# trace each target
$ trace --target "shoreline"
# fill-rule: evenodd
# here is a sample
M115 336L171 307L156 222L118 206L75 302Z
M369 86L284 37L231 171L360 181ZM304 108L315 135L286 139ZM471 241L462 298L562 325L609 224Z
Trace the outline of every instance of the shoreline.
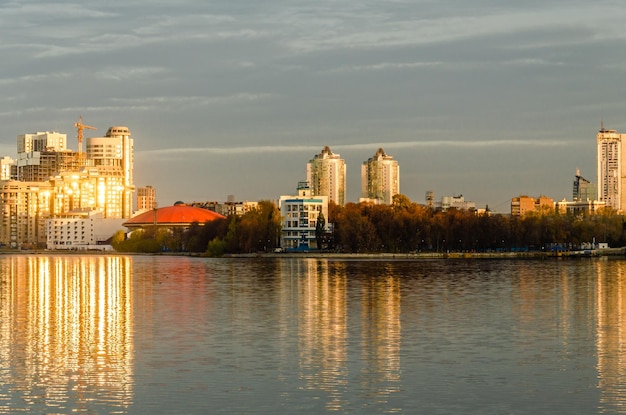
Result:
M322 252L297 252L267 253L263 252L242 254L226 254L221 258L298 258L360 260L415 260L438 259L537 259L560 258L584 258L616 256L626 256L626 247L609 248L579 251L557 251L549 252L541 251L519 252L456 252L382 253L344 253ZM211 258L203 253L174 252L145 253L90 250L7 250L0 250L0 255L127 255L150 256L181 256Z
M556 258L582 258L616 256L622 256L626 255L626 247L619 248L608 248L592 250L576 251L560 251L548 252L542 251L520 252L449 252L441 253L431 252L409 253L346 253L312 252L294 253L296 252L276 253L226 254L223 258L313 258L336 259L362 259L385 260L393 259L398 260L439 259L533 259Z

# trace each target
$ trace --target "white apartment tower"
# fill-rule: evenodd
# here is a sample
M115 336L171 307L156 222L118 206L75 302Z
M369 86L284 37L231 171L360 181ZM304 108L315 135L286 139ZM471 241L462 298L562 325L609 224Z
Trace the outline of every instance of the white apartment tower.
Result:
M626 172L624 168L626 165L626 155L623 148L623 144L626 139L626 134L617 133L616 130L607 130L602 126L600 130L597 134L597 164L598 186L598 200L605 202L606 206L614 209L620 212L626 209L626 191Z
M25 134L21 134L17 136L17 153L29 153L35 151L61 151L66 150L67 138L66 134L55 132L38 132L33 134L29 133Z
M346 165L345 160L341 159L340 155L332 153L329 147L325 146L320 154L315 155L314 159L310 160L307 164L306 176L313 196L327 196L329 200L341 206L345 205L346 183Z
M381 204L391 204L393 196L400 193L399 185L400 177L398 162L388 155L380 147L374 155L362 164L361 169L361 176L362 198L374 201Z

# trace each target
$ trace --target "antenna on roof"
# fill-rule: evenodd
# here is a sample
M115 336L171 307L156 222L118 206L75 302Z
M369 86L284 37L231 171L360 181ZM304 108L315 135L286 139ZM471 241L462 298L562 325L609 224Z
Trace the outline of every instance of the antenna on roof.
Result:
M603 119L601 116L601 125L600 132L605 132L606 130L604 128Z

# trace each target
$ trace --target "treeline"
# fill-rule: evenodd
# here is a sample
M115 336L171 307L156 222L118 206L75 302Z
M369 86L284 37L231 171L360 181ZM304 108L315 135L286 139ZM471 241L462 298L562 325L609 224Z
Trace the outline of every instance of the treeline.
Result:
M586 242L607 242L612 246L622 246L624 241L623 217L608 208L595 215L580 216L559 213L549 209L519 217L499 214L476 214L476 212L452 209L442 212L411 202L406 196L397 195L392 205L346 204L343 208L336 206L331 207L329 222L334 223L333 241L336 249L351 252L473 251L479 252L544 249L557 244L562 247L577 247Z
M611 246L625 246L624 218L608 208L594 215L579 216L547 210L519 217L497 214L478 214L474 212L451 209L445 212L437 211L410 201L406 196L397 194L392 205L376 205L365 203L349 203L342 207L331 203L328 218L320 219L332 225L332 233L316 234L319 246L326 250L356 253L376 252L455 251L478 251L542 250L555 245L565 248L577 247L588 242L607 242ZM176 229L172 231L152 228L133 232L127 240L121 232L115 235L112 246L117 250L127 252L194 252L217 256L227 253L271 252L280 245L281 218L278 208L268 200L259 203L258 208L241 216L234 215L202 225L194 223L188 230Z

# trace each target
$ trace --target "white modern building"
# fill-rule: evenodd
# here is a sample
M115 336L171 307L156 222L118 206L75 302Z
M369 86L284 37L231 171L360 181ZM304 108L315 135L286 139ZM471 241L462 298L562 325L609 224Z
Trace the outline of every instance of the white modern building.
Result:
M126 219L104 219L102 213L96 210L86 209L67 213L57 217L46 220L46 248L50 250L112 250L111 245L107 242L117 231L126 229L122 226Z
M327 196L329 200L341 206L345 205L346 189L346 164L339 154L334 154L327 145L322 151L307 163L306 176L307 182L309 183L312 194L316 196Z
M475 210L476 208L475 202L471 201L466 201L463 195L457 196L443 196L440 202L435 202L434 206L436 210L440 210L444 212L451 208L459 210Z
M281 240L281 247L287 250L294 249L317 249L316 235L315 233L319 215L323 213L326 223L326 228L328 228L328 196L314 196L311 191L307 183L301 181L298 186L298 195L292 196L281 196L279 202L279 207L281 214L282 221Z
M585 215L592 215L597 213L605 208L605 202L591 199L568 201L564 199L558 202L555 202L555 207L558 212L563 213L567 213L578 216Z
M361 169L361 173L362 199L371 201L381 204L392 204L393 196L400 193L400 172L398 162L391 156L386 154L380 147L374 155L362 164Z
M624 168L626 161L626 155L623 148L623 143L626 138L626 134L621 134L614 130L607 130L602 126L600 130L597 134L597 152L598 200L605 202L606 206L621 212L626 208L626 192L623 191L626 187L626 172Z
M67 135L63 133L53 132L38 132L34 133L21 134L17 136L17 153L27 153L35 151L62 151L67 149Z
M0 159L0 180L12 180L16 178L13 172L16 165L15 160L8 156L5 156Z

